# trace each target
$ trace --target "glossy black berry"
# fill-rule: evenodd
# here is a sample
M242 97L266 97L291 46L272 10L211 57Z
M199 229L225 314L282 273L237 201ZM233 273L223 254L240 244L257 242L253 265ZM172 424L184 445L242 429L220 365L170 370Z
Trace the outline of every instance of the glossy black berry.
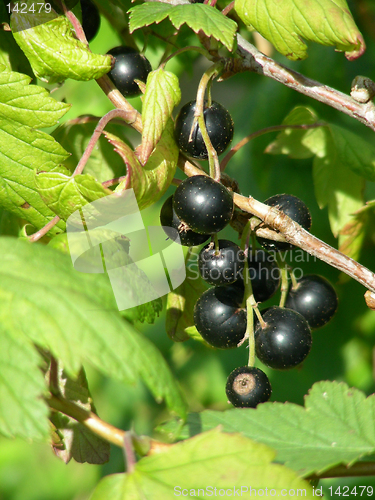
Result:
M206 176L200 175L186 178L177 188L174 195L173 207L177 215L189 228L195 232L203 234L211 234L221 231L229 222L233 214L234 206L232 194L221 184Z
M243 338L246 331L246 314L245 310L240 308L243 296L243 294L238 288L231 285L225 286L218 286L211 288L203 293L196 303L194 310L194 321L198 331L206 342L214 347L225 349L236 347Z
M226 394L229 401L231 403L236 407L249 408L255 408L258 404L269 401L272 391L268 376L260 369L253 367L243 366L232 371L228 377L226 387Z
M311 216L309 210L303 201L297 197L289 194L278 194L267 199L264 203L270 206L274 206L283 212L289 217L298 223L305 229L309 231L311 227ZM267 250L282 251L293 249L294 246L285 242L278 242L261 237L257 237L258 242Z
M126 97L134 97L140 95L141 91L135 80L146 82L148 75L152 69L148 59L132 47L118 46L107 52L114 57L114 63L112 68L108 75L121 93Z
M187 155L200 160L204 160L208 158L207 150L197 121L192 131L195 117L194 116L196 105L196 101L191 101L184 105L181 109L175 121L175 135L176 141L180 149ZM233 138L234 126L232 119L228 111L219 103L213 101L211 106L205 108L203 113L208 134L212 144L218 155L224 152L229 145Z
M334 315L338 306L338 297L333 287L327 279L321 276L315 275L308 275L303 277L299 280L296 288L290 288L288 294L285 306L298 312L304 316L312 329L315 329L324 326Z
M244 267L245 255L238 245L228 240L218 240L219 248L217 251L213 242L205 246L200 252L198 262L199 270L202 278L208 283L212 285L223 285L233 283L238 277L239 273L242 273Z
M98 10L95 4L90 0L81 0L82 22L82 27L86 37L87 41L89 42L97 35L100 25L100 15Z
M170 239L179 243L184 246L194 246L203 244L210 238L210 234L199 234L189 230L185 230L183 225L173 209L173 196L170 196L163 204L160 214L160 221L164 231Z
M263 250L259 249L252 251L249 248L248 261L248 270L254 296L255 300L258 302L264 302L273 296L279 287L280 281L280 270L272 255L269 254Z
M298 365L305 359L309 352L312 344L311 331L307 322L303 316L297 312L290 309L277 307L269 308L262 312L262 318L266 324L263 329L258 321L256 321L255 336L255 349L257 357L266 365L275 369L287 369L292 368Z

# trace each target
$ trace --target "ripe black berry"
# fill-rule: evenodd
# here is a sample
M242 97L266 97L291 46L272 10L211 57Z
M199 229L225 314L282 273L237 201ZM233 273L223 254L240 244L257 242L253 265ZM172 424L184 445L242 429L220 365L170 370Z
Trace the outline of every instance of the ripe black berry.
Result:
M219 249L217 252L213 242L205 246L200 252L198 262L199 270L202 278L208 283L212 285L221 285L233 283L237 278L239 273L241 273L244 267L245 255L238 245L228 240L218 240L219 245Z
M235 407L254 408L260 403L268 401L272 392L271 386L267 375L260 369L253 367L243 366L232 371L228 377L226 387L226 394L228 399Z
M131 47L119 46L108 51L108 54L112 55L115 59L114 65L108 75L121 93L127 97L134 97L140 95L141 91L135 80L146 82L148 75L152 69L150 64L146 57L141 54L135 49Z
M96 35L99 29L100 25L100 15L98 10L95 4L90 0L81 0L82 22L82 27L86 37L86 38L89 43Z
M267 199L264 203L270 206L274 206L283 212L292 219L302 226L305 230L310 230L311 226L311 216L309 210L303 201L295 196L288 194L278 194ZM261 237L257 237L258 242L267 250L272 250L281 251L293 249L294 246L285 242L278 242Z
M249 249L248 262L249 275L255 300L258 302L263 302L272 297L279 287L280 281L280 271L278 266L272 256L263 250L258 249L254 252Z
M160 221L164 231L170 239L179 243L184 246L193 246L200 245L205 242L210 238L210 234L199 234L189 230L184 230L180 220L173 209L173 196L170 196L163 204L160 214ZM177 236L179 236L179 241L177 237Z
M304 316L312 329L318 328L326 324L334 315L337 309L338 303L338 298L334 289L328 280L322 276L314 275L307 275L300 279L296 288L290 288L287 298L285 306L298 312Z
M205 341L214 347L225 349L236 347L245 335L247 323L246 314L245 310L240 308L243 296L243 294L238 288L231 285L219 286L211 288L203 293L196 303L194 310L194 321L197 329Z
M266 324L263 329L258 321L256 321L255 336L255 349L257 357L266 365L272 368L279 369L287 369L292 368L300 364L306 357L310 351L312 340L311 335L311 331L307 322L303 316L297 312L290 309L277 307L269 308L262 312L262 318Z
M230 222L234 209L233 198L229 191L221 184L206 176L199 175L185 179L177 188L174 195L173 207L178 217L185 223L187 227L195 232L203 234L212 234L220 231Z
M207 151L197 120L193 128L196 101L191 101L184 105L181 109L175 121L175 135L176 141L180 149L187 155L200 160L204 160L208 158ZM228 111L219 103L213 101L211 106L205 108L203 113L208 134L212 144L218 155L222 154L233 139L234 125L231 117Z

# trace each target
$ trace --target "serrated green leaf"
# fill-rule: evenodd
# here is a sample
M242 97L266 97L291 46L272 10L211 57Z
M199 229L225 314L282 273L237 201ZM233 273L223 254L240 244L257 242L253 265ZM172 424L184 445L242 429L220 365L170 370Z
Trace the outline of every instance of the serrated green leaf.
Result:
M106 236L107 242L112 237L111 241L106 247L106 260L109 265L115 267L119 267L133 262L130 258L125 262L126 255L129 251L129 240L123 235L119 236L117 232L113 232L111 236ZM125 309L124 311L120 311L121 316L133 323L137 321L153 324L162 309L162 299L158 298L132 308ZM48 246L69 255L69 250L68 237L67 233L63 233L54 237L48 244ZM144 298L148 292L143 286L143 280L141 281L136 273L136 268L128 268L126 279L137 284L136 290L139 297ZM98 244L103 241L100 239L97 241L93 240L91 244ZM122 255L121 260L116 259L116 255ZM82 254L86 249L82 245ZM1 229L1 216L0 214L0 231ZM104 230L100 233L103 237Z
M8 437L20 437L30 439L45 439L48 435L49 430L48 419L49 410L42 397L45 391L45 384L42 372L39 367L42 361L35 348L17 327L17 322L4 312L4 308L11 307L12 295L0 288L0 295L2 306L0 312L0 401L0 433Z
M117 137L104 131L104 134L115 147L115 151L123 158L127 168L127 177L125 181L121 182L115 191L120 192L125 189L133 188L136 196L140 211L151 205L160 199L169 187L176 171L179 152L178 148L174 139L173 130L173 122L169 119L163 133L154 150L143 167L132 149Z
M171 116L174 108L180 102L181 96L179 85L178 77L172 73L164 70L162 67L148 74L145 94L143 99L142 112L142 125L143 123L142 138L141 162L145 163L154 149L160 139Z
M54 447L54 453L66 463L73 459L79 463L101 464L105 463L109 460L110 450L109 442L102 439L76 420L58 412L54 412L51 416L51 421L55 426L58 431L63 444L63 448L58 447ZM58 367L56 377L60 394L67 400L88 411L96 412L90 393L85 372L83 368L80 371L77 378L72 378L67 375L61 367Z
M307 57L307 46L303 40L312 41L328 46L334 45L337 50L345 52L346 57L350 60L360 57L365 50L365 43L361 34L357 27L348 7L346 0L283 0L282 9L279 2L274 0L235 0L235 9L240 18L247 26L251 26L274 45L276 49L291 60L303 59Z
M78 119L66 122L55 130L52 135L71 155L64 161L64 165L73 173L87 146L97 124L99 119L92 116L83 116ZM85 166L84 172L93 176L100 182L125 175L125 167L123 162L115 152L102 133ZM125 140L124 126L110 123L105 126L107 131Z
M75 376L84 362L89 362L103 373L126 383L134 383L140 376L158 400L165 399L169 407L179 415L185 416L185 405L176 382L165 361L156 347L129 323L122 319L118 310L107 274L80 273L73 268L70 257L48 247L35 245L5 237L0 239L0 291L13 295L10 303L0 302L0 315L8 321L15 320L19 329L30 339L38 345L48 350L63 363L68 375Z
M166 308L167 312L166 317L166 330L169 337L174 341L184 341L191 337L202 342L204 341L195 326L194 317L194 307L197 300L207 288L199 273L197 262L199 250L193 249L191 254L187 256L186 267L186 278L181 285L168 294Z
M327 205L331 229L334 235L339 238L339 245L351 258L357 258L364 238L364 224L359 224L354 215L363 205L363 193L365 178L371 180L375 173L375 149L372 145L355 135L335 125L323 123L321 127L303 130L295 129L289 129L280 133L275 140L266 148L266 152L273 154L286 154L293 158L299 159L313 157L313 173L316 198L321 209ZM309 124L318 123L318 118L311 108L296 107L286 118L282 124Z
M12 14L11 25L15 40L27 57L36 76L42 80L50 83L61 82L68 78L81 81L97 79L111 70L111 59L109 55L93 54L86 45L73 36L73 29L67 18L63 16L58 17L24 30L24 25L30 22L26 14Z
M71 105L58 102L52 98L44 88L34 85L29 85L31 78L24 74L13 72L0 68L0 116L5 118L9 117L17 122L30 127L39 128L53 126L69 109Z
M241 432L247 437L268 445L277 451L276 459L295 470L302 476L306 477L314 473L320 474L326 470L340 464L349 466L362 457L375 453L375 428L373 416L375 411L375 395L367 397L361 392L343 383L325 381L314 384L305 399L305 408L289 403L267 403L259 405L256 409L235 409L222 412L214 411L205 411L199 414L192 414L188 419L185 429L190 428L190 435L221 425L226 432Z
M46 171L51 170L66 158L66 152L52 137L45 133L16 122L9 117L0 117L0 206L31 223L37 228L41 228L51 220L55 215L44 203L37 192L34 179L34 168ZM56 234L64 230L65 225L62 221L51 230L49 234Z
M56 171L50 172L35 172L35 185L41 198L48 207L61 218L66 221L70 215L83 206L91 202L112 193L103 187L101 183L97 182L95 178L88 174L82 174L72 177Z
M190 498L201 496L250 496L250 487L262 497L267 489L272 496L284 496L285 490L303 490L304 498L313 499L313 490L309 484L297 477L295 473L285 467L271 463L275 453L267 447L243 437L241 434L226 434L216 429L169 447L166 451L141 459L135 466L135 471L130 474L118 474L106 477L101 481L91 497L91 500L102 500L110 498L114 500L142 500L146 499L161 500L171 500L179 496Z
M185 23L197 34L201 29L207 36L212 37L221 42L230 52L233 48L235 34L237 30L237 23L223 15L217 10L209 5L201 4L192 4L171 6L166 4L158 4L154 3L145 3L141 5L133 7L129 10L130 16L129 27L131 32L144 26L159 22L168 17L175 28L178 29Z

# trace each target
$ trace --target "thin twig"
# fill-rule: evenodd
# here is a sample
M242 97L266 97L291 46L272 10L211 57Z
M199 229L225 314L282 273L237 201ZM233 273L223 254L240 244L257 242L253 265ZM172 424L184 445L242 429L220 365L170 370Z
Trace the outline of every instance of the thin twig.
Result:
M264 221L266 225L282 233L286 241L301 248L311 255L316 257L343 272L359 282L374 293L375 291L375 274L368 269L352 259L311 234L293 220L277 209L264 204L251 197L247 198L234 192L234 201L236 205L244 211L252 214ZM204 172L198 169L189 162L182 159L179 162L179 166L187 176L198 175L204 175Z
M71 177L81 174L93 150L105 127L112 119L118 117L126 121L130 119L127 111L120 109L114 109L109 112L100 119L78 164ZM55 216L50 222L38 231L27 238L31 242L35 242L45 235L59 222L60 218L59 216ZM109 185L111 185L112 179L111 181Z
M253 45L237 34L238 52L241 58L228 60L228 75L242 71L251 71L269 77L294 90L334 108L356 119L375 131L375 107L371 100L364 104L356 101L350 96L301 74L278 63L271 58L263 54Z
M316 128L324 125L322 122L318 122L313 124L287 125L279 125L267 127L259 130L246 136L233 147L230 150L225 156L221 162L220 167L222 172L224 171L228 163L232 158L236 152L237 152L250 141L258 137L267 133L289 129L307 129Z

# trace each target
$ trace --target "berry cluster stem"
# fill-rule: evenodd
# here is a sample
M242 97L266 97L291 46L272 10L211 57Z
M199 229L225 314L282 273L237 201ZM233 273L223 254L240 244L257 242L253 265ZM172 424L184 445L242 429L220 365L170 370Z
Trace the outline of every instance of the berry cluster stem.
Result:
M211 142L206 126L204 118L204 100L207 88L209 87L211 80L217 76L223 68L222 63L216 63L204 73L199 83L197 92L195 116L198 120L198 124L209 156L209 169L210 175L214 180L219 181L221 176L219 159L216 151Z
M281 295L280 300L279 307L284 307L286 302L287 294L289 288L288 281L289 272L287 263L286 262L282 262L281 259L277 259L281 275Z

